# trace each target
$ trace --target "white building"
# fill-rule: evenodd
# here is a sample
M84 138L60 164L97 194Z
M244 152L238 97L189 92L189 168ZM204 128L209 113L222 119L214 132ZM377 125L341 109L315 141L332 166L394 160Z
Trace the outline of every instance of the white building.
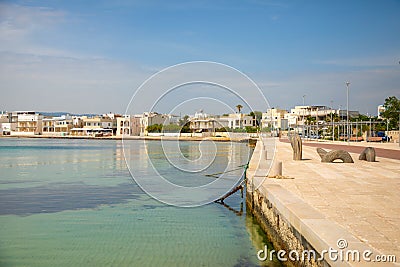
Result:
M231 114L225 115L219 117L215 119L216 123L216 128L223 128L221 127L232 129L243 129L246 127L250 127L254 126L255 122L253 117L249 115L245 115L240 113L235 113Z
M347 117L347 110L340 110L342 109L337 110L326 106L319 106L316 105L312 106L295 106L295 108L291 109L290 113L297 116L298 118L298 124L301 125L303 124L303 118L306 119L307 117L311 117L316 118L316 120L319 124L323 123L324 120L332 114L336 114L342 119L346 119ZM359 112L357 111L353 111L349 110L349 117L355 117L359 116Z
M295 128L298 123L298 116L294 114L289 113L285 113L287 114L284 114L284 118L287 122L288 129L289 128Z
M267 110L267 112L263 113L262 114L261 122L262 128L272 127L274 129L278 129L287 130L288 118L285 118L285 115L289 113L288 112L287 110L275 108L272 108Z
M110 136L115 134L117 126L116 119L113 119L107 116L103 117L97 116L89 118L85 116L79 118L75 117L72 119L72 123L75 127L71 129L70 134L74 136ZM82 124L82 127L76 127L76 123Z
M144 112L141 117L140 120L140 134L141 136L145 136L149 134L148 133L147 127L152 125L159 124L163 125L167 121L169 120L169 115L161 114L159 114L155 112Z
M43 116L34 112L35 111L21 111L19 112L13 112L13 117L16 113L17 115L17 122L16 131L11 131L11 135L15 134L20 135L38 135L42 134L42 124Z
M382 119L383 117L382 118L382 113L386 110L384 106L385 105L378 105L377 109L377 113L378 119Z
M120 137L123 136L139 136L141 127L140 126L141 119L141 115L125 115L117 118L117 129L116 136Z
M326 106L318 105L315 105L311 106L295 106L295 108L291 109L291 114L295 115L299 118L298 121L300 125L303 125L305 118L309 117L313 117L316 118L316 121L323 121L328 115L329 117L331 113L334 114L336 113L336 110Z
M63 116L55 117L47 117L43 118L42 125L42 133L48 135L67 135L73 127L73 118L69 115L61 115Z
M190 117L189 120L189 126L191 131L196 133L207 132L215 132L215 128L217 128L218 124L214 118L205 113L201 110L201 111L195 113L195 115Z
M0 115L0 135L9 135L11 132L11 123L9 122L8 115L3 113L1 114Z

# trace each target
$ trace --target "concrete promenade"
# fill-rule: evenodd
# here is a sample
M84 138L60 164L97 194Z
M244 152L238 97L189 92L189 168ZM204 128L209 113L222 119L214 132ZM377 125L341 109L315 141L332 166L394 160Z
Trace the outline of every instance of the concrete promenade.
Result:
M279 215L269 216L270 228L278 232L287 229L291 230L298 239L304 240L304 247L310 246L319 252L330 247L338 250L337 239L345 239L348 244L346 249L363 251L367 249L374 252L370 259L374 260L376 255L396 255L397 264L389 263L365 262L342 262L327 260L328 264L334 266L398 266L400 258L400 150L392 143L385 146L394 145L388 151L384 151L385 144L362 143L341 144L324 142L303 142L303 161L292 161L292 148L288 142L276 140L276 152L273 161L283 161L283 176L291 179L285 179L265 178L266 170L251 164L248 174L248 178L262 182L257 191L256 197L259 201L259 211L268 213L268 208L273 207L274 213ZM316 147L322 147L326 149L341 149L356 153L350 153L355 163L321 163L320 158L316 151ZM366 146L377 146L377 162L358 161L359 152ZM261 147L257 144L255 158L259 157ZM282 220L286 225L280 226ZM267 203L265 208L261 202Z

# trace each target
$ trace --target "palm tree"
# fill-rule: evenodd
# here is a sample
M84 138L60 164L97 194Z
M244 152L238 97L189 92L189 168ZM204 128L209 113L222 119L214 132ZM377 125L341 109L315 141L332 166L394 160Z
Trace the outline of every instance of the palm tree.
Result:
M243 108L243 106L239 104L236 106L236 107L238 111L238 113L240 113L242 108Z

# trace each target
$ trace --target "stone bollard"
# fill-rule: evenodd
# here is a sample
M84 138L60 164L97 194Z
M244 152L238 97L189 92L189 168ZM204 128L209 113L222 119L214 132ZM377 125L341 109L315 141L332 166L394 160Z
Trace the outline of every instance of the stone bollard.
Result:
M268 175L270 177L277 177L282 176L282 161L274 161L271 167L270 171Z
M293 160L302 160L302 141L300 136L296 133L290 137L290 141L293 151Z
M372 147L366 147L360 155L359 158L359 160L365 160L369 162L375 162L376 160L376 156L375 149Z

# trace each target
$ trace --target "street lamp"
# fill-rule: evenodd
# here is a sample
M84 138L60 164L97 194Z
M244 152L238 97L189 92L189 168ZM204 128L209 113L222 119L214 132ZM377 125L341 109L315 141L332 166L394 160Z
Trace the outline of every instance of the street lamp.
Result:
M343 131L343 139L344 137L344 125L343 120L344 120L343 118L342 105L339 105L339 115L340 121L338 125L338 139L340 142L341 138L340 138L342 134L341 131Z
M332 141L334 141L334 131L335 133L334 129L333 114L333 102L331 99L330 104L331 102L331 108L330 106L331 112L331 116L332 132Z
M346 82L347 92L347 141L349 144L349 88L350 82Z
M304 110L305 103L305 99L306 95L304 95L302 96L303 100L303 107L302 112L303 116L302 121L303 126L302 133L303 139L305 136L305 123L304 118L305 108Z

